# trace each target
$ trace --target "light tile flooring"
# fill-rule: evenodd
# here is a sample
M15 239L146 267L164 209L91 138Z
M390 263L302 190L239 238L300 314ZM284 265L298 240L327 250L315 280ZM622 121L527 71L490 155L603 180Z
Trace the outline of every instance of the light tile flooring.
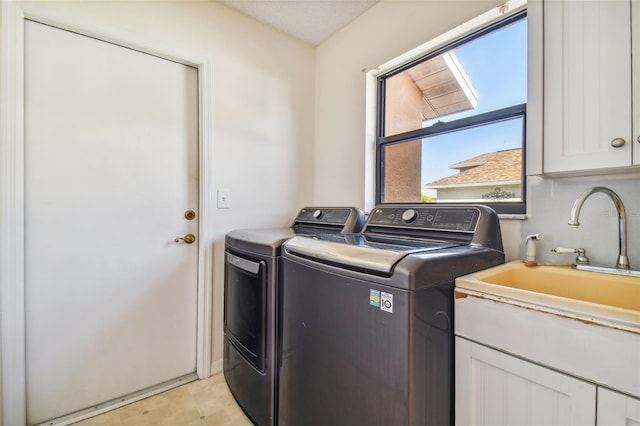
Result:
M220 373L204 380L198 380L95 417L76 423L75 426L141 426L145 425L172 426L249 426L253 423L247 418L231 394L226 384L223 374Z

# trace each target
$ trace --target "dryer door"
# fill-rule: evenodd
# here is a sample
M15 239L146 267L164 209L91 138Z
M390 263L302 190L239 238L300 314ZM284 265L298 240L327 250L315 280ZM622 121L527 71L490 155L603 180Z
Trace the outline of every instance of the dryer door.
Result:
M266 332L267 267L266 261L242 257L227 251L225 266L225 296L224 327L225 335L248 362L261 372L265 372Z

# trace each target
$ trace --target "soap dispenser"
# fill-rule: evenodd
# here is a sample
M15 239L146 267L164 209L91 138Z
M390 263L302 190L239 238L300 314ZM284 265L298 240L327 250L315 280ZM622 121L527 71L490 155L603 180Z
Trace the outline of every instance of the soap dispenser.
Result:
M525 241L526 249L526 253L524 262L526 266L537 266L536 257L536 247L535 242L543 239L543 235L539 233L533 234L527 236Z

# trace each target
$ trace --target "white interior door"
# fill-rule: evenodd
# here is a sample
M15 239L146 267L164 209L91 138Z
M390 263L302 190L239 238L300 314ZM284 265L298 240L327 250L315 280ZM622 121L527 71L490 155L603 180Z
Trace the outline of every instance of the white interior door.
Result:
M130 49L27 20L25 24L25 260L27 415L30 424L62 416L196 371L197 272L198 245L173 241L189 233L197 235L198 219L188 220L183 215L188 208L198 212L198 83L197 69Z

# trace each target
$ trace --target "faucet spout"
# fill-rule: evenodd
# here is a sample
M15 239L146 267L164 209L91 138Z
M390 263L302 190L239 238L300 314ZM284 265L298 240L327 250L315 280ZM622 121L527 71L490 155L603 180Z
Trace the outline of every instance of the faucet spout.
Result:
M624 206L619 196L609 188L600 186L596 186L585 190L575 201L571 209L570 218L567 224L571 227L579 228L579 216L582 206L587 198L594 193L599 192L606 194L613 202L616 208L618 216L618 256L616 264L616 268L623 269L629 269L630 267L627 255L626 228L626 214Z

